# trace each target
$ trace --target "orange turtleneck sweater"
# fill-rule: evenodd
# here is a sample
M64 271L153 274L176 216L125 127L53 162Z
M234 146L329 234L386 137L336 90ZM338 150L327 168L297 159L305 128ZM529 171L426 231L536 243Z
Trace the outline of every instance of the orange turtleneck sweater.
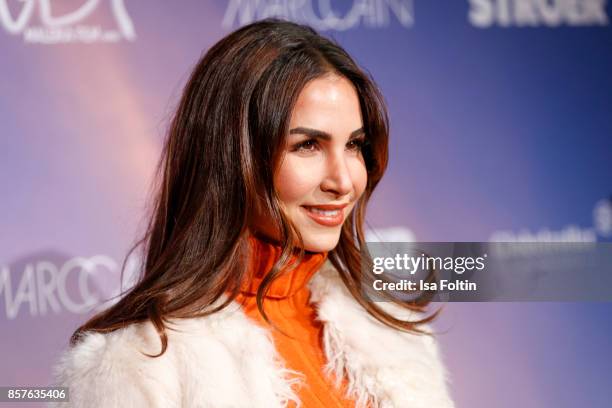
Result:
M323 368L326 361L322 347L322 323L316 319L316 311L309 302L310 292L307 284L309 280L319 269L327 258L327 252L317 253L307 252L302 261L294 270L284 272L273 281L264 300L264 308L270 321L282 331L277 330L263 319L256 305L256 296L257 290L263 279L280 257L281 247L262 238L250 236L249 240L251 252L249 267L250 282L241 288L241 292L236 300L240 303L248 316L271 331L276 348L285 361L288 368L304 373L304 385L296 391L304 407L355 407L355 402L345 397L346 381L339 390L324 373ZM292 260L296 261L297 257L295 254Z

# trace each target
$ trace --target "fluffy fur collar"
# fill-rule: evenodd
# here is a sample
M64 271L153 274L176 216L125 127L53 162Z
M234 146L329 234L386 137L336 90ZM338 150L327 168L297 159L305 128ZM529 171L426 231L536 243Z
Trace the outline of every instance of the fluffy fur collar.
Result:
M160 345L158 335L150 323L135 324L109 334L89 333L75 346L64 352L55 368L56 385L69 386L70 406L81 407L236 407L274 408L286 406L290 399L299 403L294 392L300 381L300 374L286 369L275 349L270 333L250 320L235 302L228 307L208 317L177 320L168 332L168 350L161 357L152 359L139 352L157 354ZM430 336L399 332L383 325L370 316L353 298L343 284L329 260L310 281L311 301L316 304L319 319L324 323L324 349L327 359L326 373L339 380L344 375L348 378L349 390L359 406L411 408L450 408L454 406L447 388L447 377L434 339ZM384 304L388 311L401 318L417 318L402 309Z

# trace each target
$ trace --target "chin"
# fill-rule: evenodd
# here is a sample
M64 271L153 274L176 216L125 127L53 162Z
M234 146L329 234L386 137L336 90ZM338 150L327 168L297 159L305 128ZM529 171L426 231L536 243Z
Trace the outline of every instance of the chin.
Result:
M304 244L304 249L311 252L327 252L333 250L337 245L339 241L340 237L340 228L336 231L331 231L327 233L303 233L302 236Z

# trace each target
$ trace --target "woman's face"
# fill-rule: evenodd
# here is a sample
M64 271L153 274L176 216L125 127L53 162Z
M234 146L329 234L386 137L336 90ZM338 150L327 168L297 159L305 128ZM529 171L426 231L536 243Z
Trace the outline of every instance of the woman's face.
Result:
M304 249L315 252L330 251L337 245L343 223L366 188L367 174L361 147L365 137L359 100L355 88L346 78L335 75L329 75L311 81L302 89L290 118L289 131L279 167L274 177L274 185L284 212L301 234L304 242ZM269 219L258 217L258 229L268 235L278 239L278 233L271 230Z

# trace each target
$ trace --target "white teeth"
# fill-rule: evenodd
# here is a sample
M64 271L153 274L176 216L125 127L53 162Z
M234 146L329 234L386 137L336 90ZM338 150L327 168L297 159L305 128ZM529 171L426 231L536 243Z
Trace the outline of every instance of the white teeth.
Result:
M312 207L307 208L312 212L318 214L325 216L331 217L336 216L339 214L339 210L323 210Z

